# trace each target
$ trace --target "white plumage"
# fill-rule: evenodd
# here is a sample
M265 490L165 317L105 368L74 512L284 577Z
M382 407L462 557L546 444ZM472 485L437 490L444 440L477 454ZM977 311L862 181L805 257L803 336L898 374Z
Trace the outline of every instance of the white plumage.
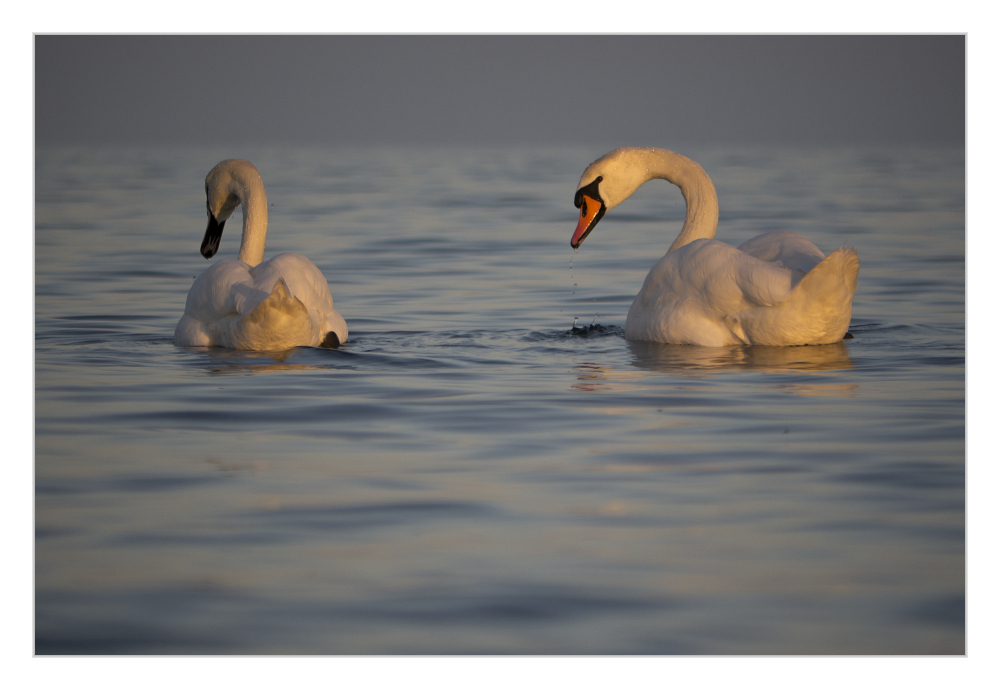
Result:
M195 281L188 295L184 314L175 330L175 343L184 346L217 346L242 350L280 350L298 346L335 347L347 340L347 324L335 309L327 281L313 262L301 254L283 253L262 264L267 228L267 201L263 183L255 167L246 160L227 160L218 164L205 178L209 222L201 252L208 259L217 251L224 224L238 205L243 205L243 232L238 259L220 261L201 274Z
M829 344L843 339L849 325L859 266L856 250L843 247L825 256L814 244L802 236L787 230L765 233L735 247L713 239L718 221L718 204L714 185L699 164L683 156L663 149L627 148L615 150L591 164L581 177L575 201L582 213L571 243L576 249L607 211L624 201L640 186L650 179L666 179L679 187L687 203L686 219L681 232L664 257L652 267L628 312L625 329L626 339L708 346Z

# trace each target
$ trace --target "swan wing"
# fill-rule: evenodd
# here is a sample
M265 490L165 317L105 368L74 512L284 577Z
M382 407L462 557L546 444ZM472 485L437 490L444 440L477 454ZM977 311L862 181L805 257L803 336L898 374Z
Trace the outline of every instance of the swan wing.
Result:
M267 261L252 268L249 272L256 287L269 295L280 278L284 278L290 293L302 301L307 308L319 310L333 309L333 301L328 284L322 273L309 258L297 253L284 253L276 256Z
M263 263L250 269L249 273L257 290L254 294L270 295L280 278L284 280L289 293L301 302L320 333L320 340L312 344L317 345L327 333L332 331L336 333L340 343L346 342L348 335L348 329L344 319L335 309L329 285L323 274L311 260L301 254L293 253L282 253Z
M347 340L348 330L343 317L335 311L327 282L317 267L306 257L296 254L282 254L254 267L237 260L227 260L216 263L198 277L189 292L184 315L175 330L175 343L186 346L219 346L247 350L264 350L285 349L299 345L317 346L328 341L327 334L334 331L340 344Z
M737 314L730 319L744 332L748 343L758 345L780 345L828 344L840 341L849 327L860 264L856 250L843 246L826 257L798 282L788 300L773 308L754 307Z
M254 293L254 284L247 264L236 260L224 260L212 265L197 278L188 294L185 309L185 314L202 321L210 321L226 315L247 313L262 300L267 297L267 292L259 295Z
M699 239L668 253L650 271L628 314L625 333L627 339L712 346L746 343L745 336L731 316L755 307L771 307L787 300L792 293L792 269L765 261L716 240Z
M187 296L184 315L175 329L175 343L184 346L210 346L219 344L214 326L224 319L238 317L248 312L268 294L254 295L254 288L248 265L236 260L224 260L212 265L196 278Z
M798 233L786 230L780 230L762 234L751 239L737 247L738 250L763 261L792 270L793 286L799 282L803 277L824 259L824 254L816 245Z
M318 331L302 301L292 295L284 278L279 277L270 293L247 313L239 317L222 319L218 326L220 341L235 349L250 350L271 350L286 349L297 344L306 344L318 341Z
M778 263L766 261L719 241L702 239L667 254L653 269L647 279L651 278L676 294L703 302L706 309L719 315L731 314L751 306L773 306L787 300L793 287L792 270Z

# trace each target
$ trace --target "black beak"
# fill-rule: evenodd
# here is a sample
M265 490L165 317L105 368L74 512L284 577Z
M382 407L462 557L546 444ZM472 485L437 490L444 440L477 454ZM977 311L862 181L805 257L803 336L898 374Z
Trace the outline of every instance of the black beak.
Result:
M202 255L208 260L217 253L224 227L225 221L218 223L213 215L209 214L209 221L200 250Z

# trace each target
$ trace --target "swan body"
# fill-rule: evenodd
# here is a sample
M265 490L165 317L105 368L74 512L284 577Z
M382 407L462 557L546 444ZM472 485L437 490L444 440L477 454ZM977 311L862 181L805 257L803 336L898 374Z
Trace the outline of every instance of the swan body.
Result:
M649 179L666 179L680 188L688 206L684 226L665 256L652 267L628 312L624 336L630 340L709 346L746 345L786 346L835 343L843 339L848 329L860 263L855 250L843 247L826 256L808 239L788 230L770 231L735 247L713 239L718 221L718 204L714 185L701 167L688 158L664 149L626 148L615 150L594 162L583 173L574 199L582 214L570 244L577 249L607 211L621 203Z
M184 346L217 346L242 350L279 350L297 346L336 347L347 340L347 324L335 309L326 279L312 261L298 253L283 253L262 263L267 229L267 202L263 183L257 170L248 160L225 160L214 167L205 180L209 222L201 248L202 255L208 260L217 252L225 222L239 204L243 206L243 233L238 258L220 261L201 274L195 281L188 294L184 314L175 330L175 343Z

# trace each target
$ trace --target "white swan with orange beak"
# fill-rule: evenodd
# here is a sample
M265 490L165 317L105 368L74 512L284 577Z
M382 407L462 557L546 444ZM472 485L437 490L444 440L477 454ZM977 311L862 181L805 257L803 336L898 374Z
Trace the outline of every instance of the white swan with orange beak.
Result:
M654 265L629 310L624 331L626 339L703 346L753 345L787 346L833 343L843 339L848 329L860 263L856 251L845 246L826 256L811 241L787 229L765 233L735 247L713 239L718 221L718 202L713 182L697 162L676 153L655 148L623 148L610 152L587 167L580 180L574 201L581 214L570 244L576 250L607 212L623 202L643 184L651 179L664 179L679 187L687 204L684 226L665 256Z

